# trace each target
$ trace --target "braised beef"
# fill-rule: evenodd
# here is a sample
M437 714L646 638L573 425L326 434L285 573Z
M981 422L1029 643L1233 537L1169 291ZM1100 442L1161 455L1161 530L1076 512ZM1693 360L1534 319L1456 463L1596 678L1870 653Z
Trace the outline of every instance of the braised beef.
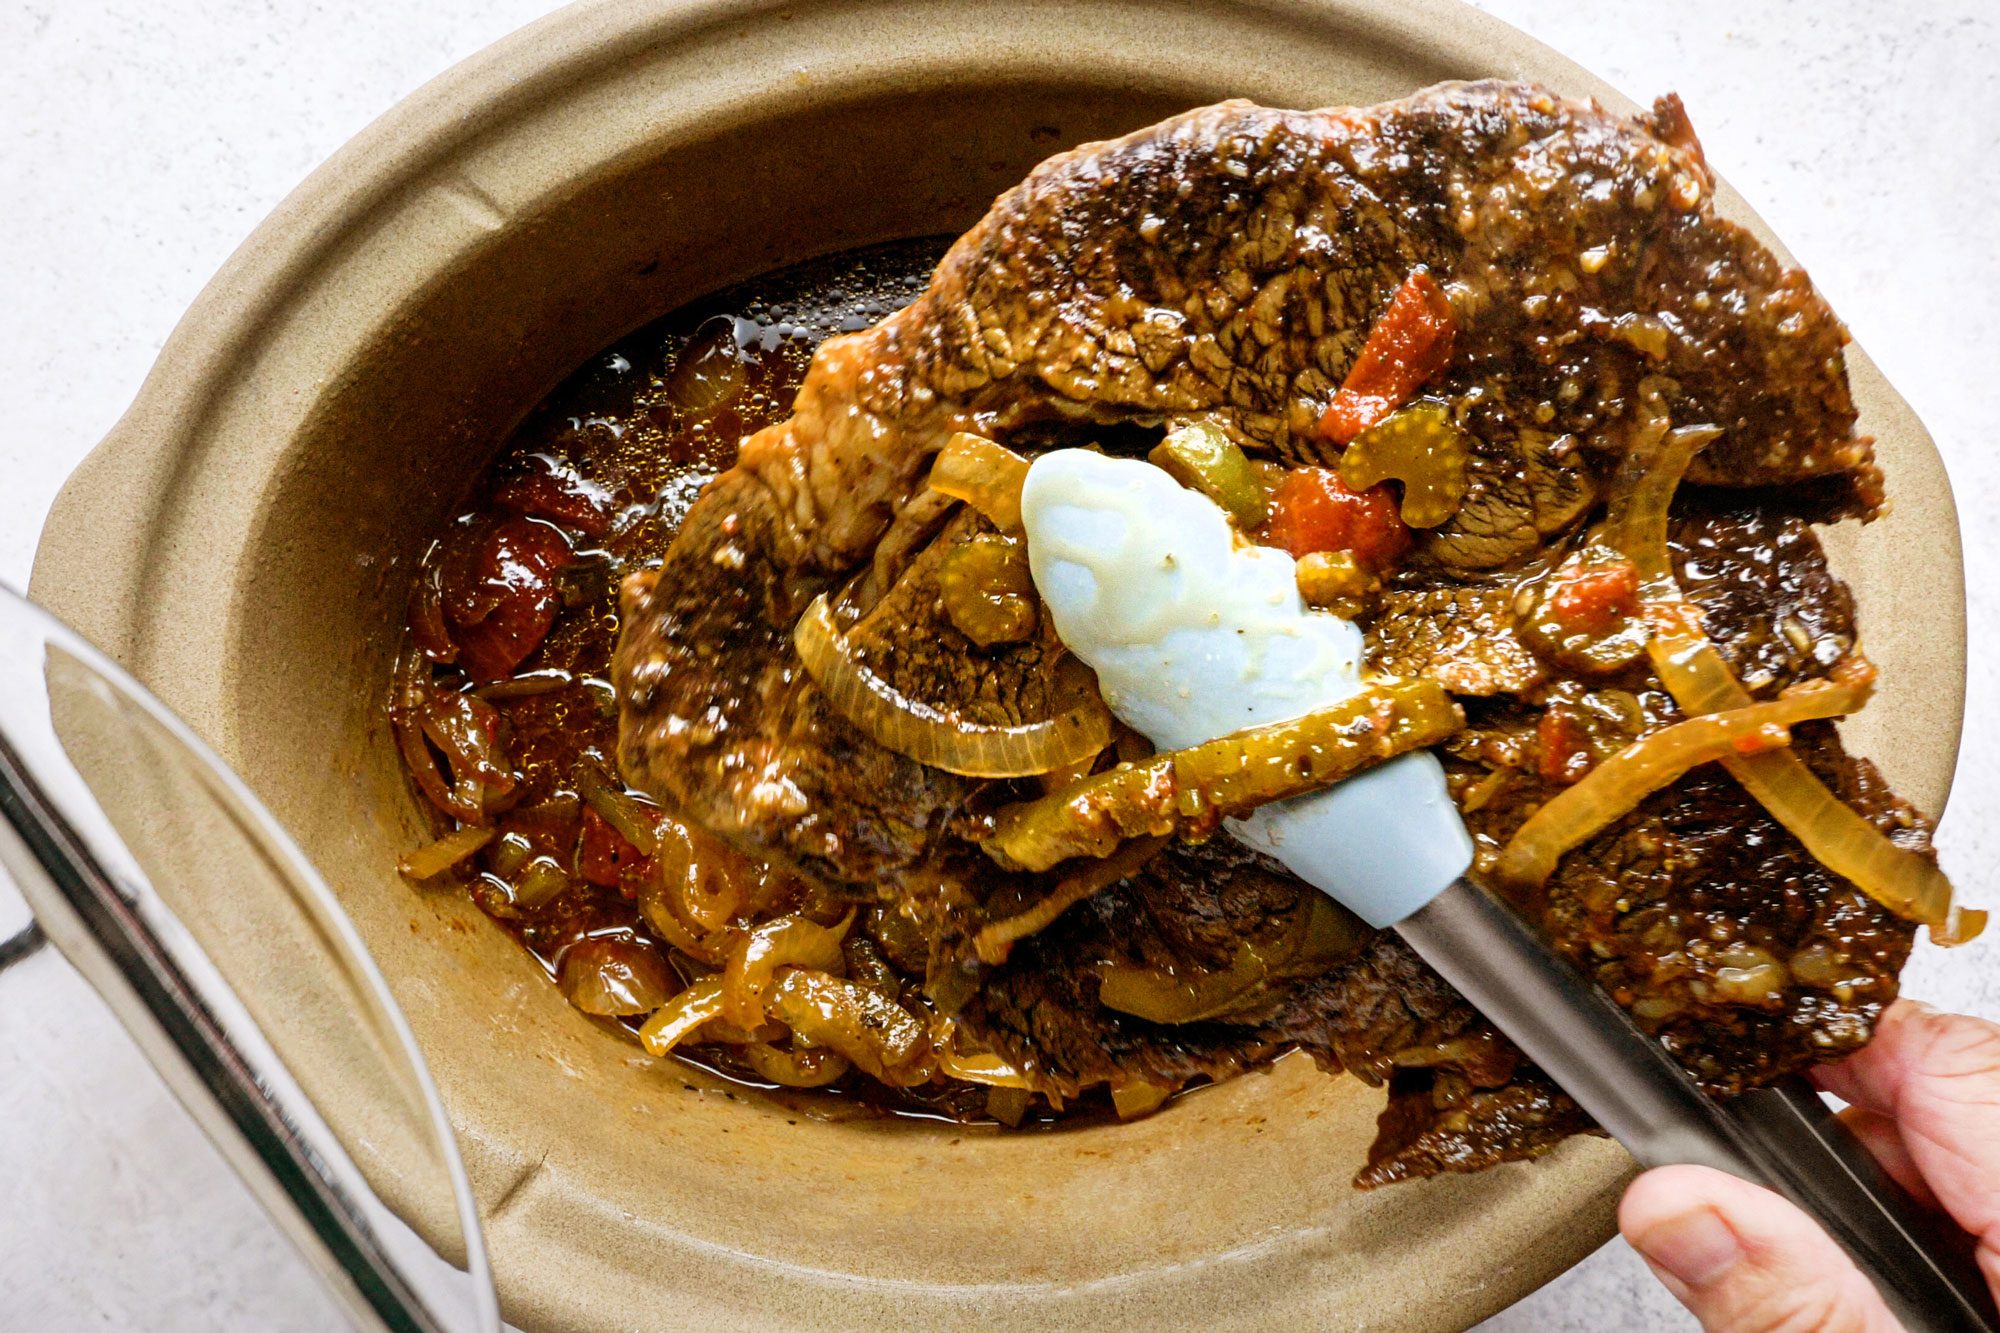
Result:
M1711 209L1712 184L1677 102L1632 120L1528 86L1450 84L1370 110L1292 113L1230 102L1052 159L994 205L906 310L820 347L788 420L761 429L692 506L659 567L626 581L615 670L624 774L748 851L781 861L921 932L890 948L970 1034L1062 1098L1103 1082L1220 1079L1290 1047L1391 1090L1364 1185L1536 1155L1589 1122L1390 934L1316 975L1276 977L1224 1017L1154 1024L1099 1002L1106 966L1210 970L1270 936L1310 889L1227 840L1173 846L982 969L968 946L977 927L1052 890L1057 876L1001 877L970 848L987 810L1021 791L929 770L871 743L825 704L791 651L792 624L821 592L859 613L851 640L878 674L968 717L1024 722L1047 714L1041 641L982 647L960 636L937 603L936 562L979 521L948 517L921 485L930 458L954 431L972 428L1030 452L1057 442L1139 450L1162 423L1208 413L1254 455L1327 462L1315 424L1389 294L1419 265L1444 283L1460 327L1457 355L1431 387L1471 437L1472 493L1384 590L1367 626L1379 667L1433 677L1467 698L1472 727L1449 746L1453 790L1488 853L1564 778L1549 736L1607 752L1677 716L1642 664L1587 682L1552 672L1515 633L1521 587L1582 540L1643 420L1642 383L1677 421L1725 428L1690 477L1698 487L1767 489L1683 494L1673 542L1684 584L1730 663L1761 694L1822 671L1854 646L1852 607L1803 519L1873 515L1881 495L1868 441L1856 435L1837 322L1803 277ZM1859 1045L1889 998L1912 932L1821 867L1720 772L1697 770L1570 857L1529 911L1716 1092L1727 1093ZM1823 727L1799 729L1809 759L1855 807L1919 848L1929 828Z
M828 763L817 728L790 699L804 685L783 640L805 597L860 569L897 513L913 501L930 455L961 427L1005 437L1035 422L1123 424L1207 412L1253 450L1295 460L1326 456L1313 426L1386 298L1421 263L1448 280L1461 350L1437 386L1474 438L1473 489L1464 509L1422 544L1439 587L1528 556L1578 521L1635 427L1640 382L1663 382L1674 417L1730 427L1701 465L1704 479L1747 485L1829 476L1845 480L1848 510L1871 513L1878 489L1868 442L1858 437L1838 351L1845 334L1801 274L1786 271L1745 231L1712 215L1706 167L1670 105L1637 122L1521 84L1446 85L1366 111L1289 112L1230 102L1050 159L950 251L923 295L892 318L821 347L789 420L759 432L692 510L660 577L629 589L617 668L623 707L620 760L628 776L747 846L861 885L920 860L940 821L934 784L877 755Z

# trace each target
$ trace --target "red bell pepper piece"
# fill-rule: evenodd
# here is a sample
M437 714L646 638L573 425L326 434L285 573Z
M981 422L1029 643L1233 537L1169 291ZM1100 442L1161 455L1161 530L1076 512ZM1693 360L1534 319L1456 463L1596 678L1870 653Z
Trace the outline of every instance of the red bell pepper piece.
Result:
M1595 765L1596 757L1588 735L1576 718L1560 705L1552 705L1541 716L1537 725L1537 767L1540 778L1552 785L1569 785L1581 780Z
M1561 578L1550 601L1550 610L1565 632L1572 634L1604 634L1638 611L1639 603L1639 581L1637 568L1629 561L1622 561L1582 567Z
M646 869L649 858L593 809L586 807L583 812L578 867L578 874L589 883L608 888L619 888L629 878Z
M1457 331L1456 319L1444 291L1425 269L1419 266L1398 288L1369 334L1342 385L1321 419L1320 432L1342 446L1392 412L1442 369L1451 355Z
M1360 563L1382 571L1408 551L1412 543L1410 530L1400 517L1398 501L1385 482L1356 493L1331 469L1307 466L1290 470L1271 497L1269 516L1260 534L1262 543L1284 549L1298 559L1312 552L1348 551Z

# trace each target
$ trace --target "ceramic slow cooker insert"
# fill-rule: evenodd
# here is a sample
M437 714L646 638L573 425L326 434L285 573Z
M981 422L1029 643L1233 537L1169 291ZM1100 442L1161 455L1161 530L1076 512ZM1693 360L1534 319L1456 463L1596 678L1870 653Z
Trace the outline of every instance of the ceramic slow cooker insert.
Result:
M878 241L960 231L1043 156L1229 95L1292 106L1375 102L1448 77L1518 76L1628 105L1585 72L1492 20L1446 0L1324 0L1298 4L872 0L843 3L578 4L526 30L422 89L314 174L233 256L173 335L133 409L66 488L44 535L33 592L156 690L262 796L319 868L387 977L435 1077L479 1202L507 1317L528 1327L678 1326L755 1316L782 1325L1313 1322L1456 1329L1514 1300L1602 1242L1629 1161L1608 1142L1573 1140L1542 1162L1357 1194L1349 1184L1372 1132L1381 1094L1295 1060L1192 1097L1148 1121L1032 1134L899 1122L814 1123L642 1050L575 1013L519 949L459 893L415 889L395 876L395 856L426 834L382 709L409 582L423 544L527 408L602 346L687 301L790 262ZM1942 466L1906 407L1857 354L1851 370L1897 501L1894 516L1835 546L1836 565L1855 584L1884 684L1875 707L1847 733L1919 805L1941 807L1955 754L1963 657L1962 599L1938 593L1937 570L1956 567L1956 532ZM281 1005L292 982L275 966L256 983Z

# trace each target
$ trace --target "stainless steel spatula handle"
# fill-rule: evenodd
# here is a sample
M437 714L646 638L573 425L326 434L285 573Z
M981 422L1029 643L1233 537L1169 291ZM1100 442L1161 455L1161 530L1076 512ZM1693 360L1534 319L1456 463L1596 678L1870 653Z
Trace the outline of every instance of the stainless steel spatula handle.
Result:
M1621 1007L1559 956L1508 908L1462 878L1395 927L1415 950L1645 1166L1689 1163L1711 1166L1775 1190L1806 1210L1847 1250L1906 1326L1918 1330L1989 1330L2000 1333L2000 1313L1963 1237L1890 1178L1812 1089L1797 1079L1720 1104L1705 1095L1663 1048L1640 1031Z
M1376 927L1396 926L1426 960L1646 1165L1699 1162L1775 1188L1805 1207L1846 1246L1912 1328L2000 1330L1984 1283L1809 1093L1793 1100L1743 1099L1729 1112L1712 1103L1660 1047L1640 1033L1617 1005L1560 959L1520 919L1462 879L1474 851L1437 760L1427 754L1406 754L1330 789L1266 806L1226 825L1233 836L1270 855ZM1241 545L1218 507L1145 462L1055 449L1032 463L1021 496L1035 586L1065 645L1094 670L1113 712L1163 750L1196 745L1244 727L1289 720L1363 689L1361 632L1353 623L1304 607L1291 560L1277 552Z

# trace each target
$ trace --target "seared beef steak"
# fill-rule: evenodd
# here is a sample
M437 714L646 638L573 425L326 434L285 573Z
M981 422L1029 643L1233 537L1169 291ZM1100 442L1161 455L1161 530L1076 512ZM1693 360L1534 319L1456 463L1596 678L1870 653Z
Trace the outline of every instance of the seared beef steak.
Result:
M1489 850L1551 793L1544 712L1573 716L1585 742L1615 746L1675 716L1643 665L1586 686L1559 677L1514 634L1519 581L1576 546L1654 400L1676 421L1724 428L1691 479L1707 487L1810 486L1814 516L1871 515L1881 498L1868 442L1857 436L1839 351L1845 334L1807 282L1710 209L1710 179L1676 102L1631 120L1529 86L1452 84L1373 109L1295 113L1229 102L1046 162L949 251L924 295L885 322L821 346L789 420L758 433L694 505L659 569L628 581L615 668L625 775L727 838L853 896L896 902L930 934L930 974L964 978L947 1004L969 1032L1064 1097L1092 1084L1221 1077L1289 1046L1392 1089L1367 1184L1537 1154L1587 1122L1390 935L1316 974L1271 978L1252 1004L1200 1022L1154 1023L1106 1008L1097 994L1105 965L1213 969L1264 937L1311 890L1229 842L1173 847L979 972L967 961L974 928L1049 891L1056 877L1001 876L967 847L986 811L1021 789L941 774L875 745L826 705L791 649L792 624L821 591L843 598L857 651L905 693L984 721L1034 721L1050 709L1041 640L983 649L957 633L937 605L936 562L980 522L946 515L922 485L931 457L955 431L971 429L1028 450L1054 439L1121 445L1132 429L1207 413L1251 453L1296 462L1328 457L1315 425L1391 292L1420 264L1443 282L1458 323L1457 354L1429 387L1470 435L1472 490L1460 512L1421 539L1366 626L1378 668L1429 676L1481 704L1451 749L1454 790ZM1697 771L1600 835L1527 907L1716 1090L1729 1091L1858 1045L1893 988L1911 932L1819 866L1720 773ZM1683 497L1674 553L1730 664L1761 694L1822 670L1854 645L1851 608L1807 527L1766 490L1740 512ZM1920 846L1926 826L1821 732L1808 753L1844 797Z
M657 583L631 596L616 669L624 706L621 757L627 776L745 843L801 861L861 884L920 856L930 809L902 810L891 821L917 838L885 840L880 821L857 809L790 698L805 686L781 638L809 594L860 567L952 431L970 427L1003 439L1034 421L1125 423L1211 412L1252 450L1298 460L1325 453L1312 428L1390 294L1419 263L1444 279L1460 324L1459 354L1434 388L1452 401L1474 440L1474 489L1461 513L1423 540L1435 587L1522 558L1579 521L1634 426L1641 379L1673 376L1667 405L1676 419L1726 425L1701 479L1738 485L1843 477L1849 508L1867 511L1877 488L1868 442L1858 438L1838 351L1845 334L1800 274L1784 272L1751 236L1711 214L1707 170L1672 106L1636 122L1526 86L1448 85L1368 111L1285 112L1235 102L1192 112L1122 140L1086 147L1048 161L954 246L919 300L874 328L831 340L819 351L790 421L758 433L694 507ZM886 799L928 784L885 776Z

